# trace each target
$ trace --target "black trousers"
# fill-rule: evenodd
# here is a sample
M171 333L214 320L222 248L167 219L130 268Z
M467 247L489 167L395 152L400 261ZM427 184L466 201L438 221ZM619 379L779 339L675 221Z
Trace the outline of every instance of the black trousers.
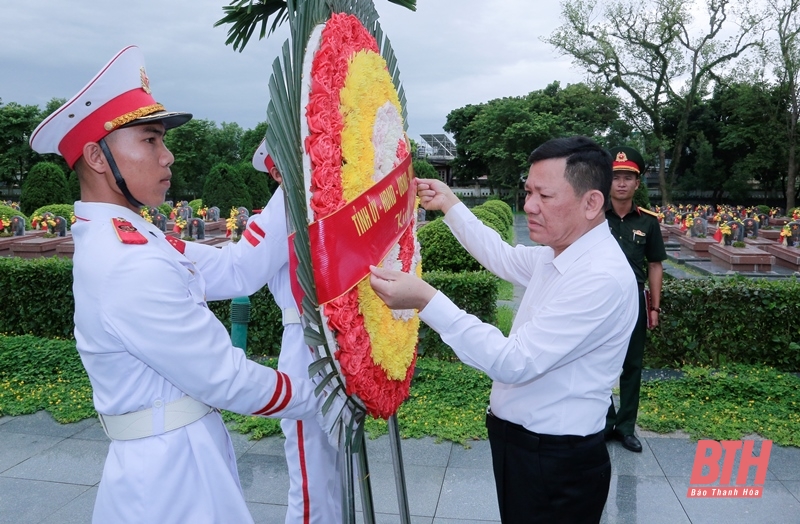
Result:
M495 417L491 412L487 414L486 423L492 453L493 467L502 524L535 524L539 523L594 524L599 523L608 494L611 472L611 465L602 432L587 436L556 436L533 433L520 426Z

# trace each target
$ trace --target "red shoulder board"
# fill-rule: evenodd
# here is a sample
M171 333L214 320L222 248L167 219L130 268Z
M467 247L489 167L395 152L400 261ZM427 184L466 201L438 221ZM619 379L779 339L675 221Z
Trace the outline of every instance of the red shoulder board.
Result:
M183 241L171 235L167 235L165 238L169 244L179 252L179 253L184 254L185 252L185 247L186 243Z
M149 241L129 222L121 218L112 218L112 222L115 231L120 241L124 244L145 244Z

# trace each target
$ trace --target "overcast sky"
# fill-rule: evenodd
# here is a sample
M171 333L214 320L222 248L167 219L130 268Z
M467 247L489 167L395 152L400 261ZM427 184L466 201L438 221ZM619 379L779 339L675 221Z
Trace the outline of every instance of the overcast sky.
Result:
M132 43L142 48L154 96L170 110L193 112L194 116L220 122L236 122L247 130L265 119L271 66L289 32L286 28L260 42L255 36L242 54L225 45L227 28L213 28L228 0L142 0L138 1L36 0L28 2L3 1L0 5L0 99L5 103L35 104L42 107L53 97L69 98L79 91L116 52ZM383 0L376 0L381 24L395 50L408 99L409 135L416 140L420 134L441 133L447 114L454 109L500 97L523 95L558 80L563 84L579 82L583 78L566 57L560 57L539 38L550 34L559 24L559 2L535 2L528 0L419 0L416 13Z

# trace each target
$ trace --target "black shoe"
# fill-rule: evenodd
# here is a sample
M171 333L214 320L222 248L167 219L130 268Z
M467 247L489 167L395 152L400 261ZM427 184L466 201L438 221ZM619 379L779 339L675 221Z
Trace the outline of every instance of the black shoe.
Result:
M638 453L642 452L642 446L638 438L634 435L622 435L618 433L615 435L621 443L624 448L630 451Z

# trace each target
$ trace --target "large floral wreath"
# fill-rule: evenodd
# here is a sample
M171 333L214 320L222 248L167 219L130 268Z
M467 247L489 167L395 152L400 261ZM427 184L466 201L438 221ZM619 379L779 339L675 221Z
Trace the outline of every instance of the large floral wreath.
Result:
M310 221L319 220L343 207L386 176L409 155L398 96L375 39L355 16L347 14L333 14L326 24L317 27L312 33L305 56L303 96L300 106L305 108L305 120L301 124L304 146L303 163ZM322 317L338 348L333 352L348 395L356 395L374 417L389 418L407 397L415 363L419 321L415 311L392 311L375 295L366 278L346 293L322 306ZM413 220L395 243L380 263L385 267L421 274L420 253Z

